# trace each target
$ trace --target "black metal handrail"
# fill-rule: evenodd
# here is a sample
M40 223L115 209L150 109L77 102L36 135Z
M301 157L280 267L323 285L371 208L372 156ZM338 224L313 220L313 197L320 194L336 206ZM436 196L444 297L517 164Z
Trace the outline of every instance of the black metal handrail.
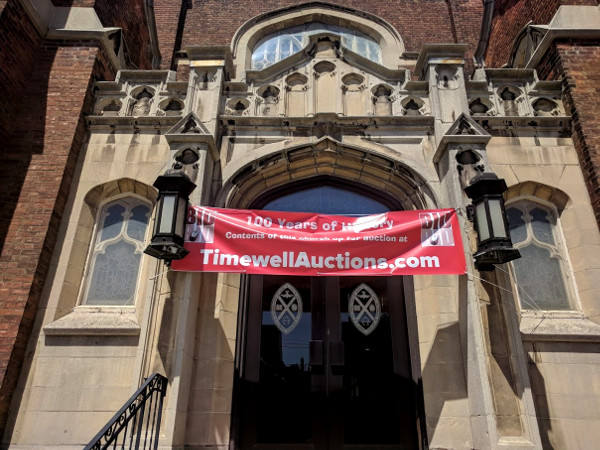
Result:
M94 438L89 443L84 450L104 450L110 446L114 449L137 449L141 448L156 449L158 445L159 434L163 403L167 387L167 378L156 373L146 379L142 385Z

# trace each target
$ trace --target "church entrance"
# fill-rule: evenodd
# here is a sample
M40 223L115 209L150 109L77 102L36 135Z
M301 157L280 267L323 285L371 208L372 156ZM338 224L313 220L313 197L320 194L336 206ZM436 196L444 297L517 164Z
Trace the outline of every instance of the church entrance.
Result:
M423 449L425 437L415 312L412 277L322 277L254 275L243 277L236 351L236 382L233 405L232 449L290 449L334 450ZM361 186L313 180L307 185L300 185L284 194L280 192L250 206L259 209L285 211L299 211L346 215L375 214L402 208L394 201L389 201Z
M253 276L247 278L245 298L238 359L237 414L237 449L419 449L419 394L412 368L405 305L405 290L402 277L305 277Z

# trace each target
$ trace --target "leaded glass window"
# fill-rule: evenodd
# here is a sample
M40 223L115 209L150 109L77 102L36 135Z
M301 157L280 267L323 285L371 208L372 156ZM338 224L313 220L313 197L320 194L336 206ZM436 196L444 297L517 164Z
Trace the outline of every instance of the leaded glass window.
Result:
M342 27L318 22L314 22L293 27L268 35L259 41L253 50L251 68L255 70L262 70L299 52L308 44L309 36L325 32L333 33L342 37L342 43L344 47L376 63L381 63L381 49L379 44L365 34Z
M520 201L507 206L507 214L513 245L521 252L521 258L511 262L517 292L522 310L568 310L572 308L569 298L569 272L560 237L556 216L552 209L532 201Z
M108 203L102 208L98 217L96 236L90 256L90 267L83 304L91 305L109 305L118 306L133 305L145 236L151 212L151 206L138 199L130 197Z

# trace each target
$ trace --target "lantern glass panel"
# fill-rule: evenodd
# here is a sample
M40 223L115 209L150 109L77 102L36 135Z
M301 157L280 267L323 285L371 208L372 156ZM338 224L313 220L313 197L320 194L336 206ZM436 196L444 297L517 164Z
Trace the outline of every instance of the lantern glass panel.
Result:
M177 210L177 221L175 227L175 234L183 239L185 231L187 210L187 202L185 198L179 197L178 201Z
M475 205L475 215L477 223L477 229L479 236L479 241L481 242L486 240L490 238L490 232L488 224L486 211L485 206L485 202L481 201Z
M177 194L165 194L162 198L161 213L159 221L158 233L162 234L164 233L168 234L172 233L173 229L173 222L175 218L175 211L177 200Z
M488 198L488 204L491 220L492 225L493 237L498 238L506 238L507 236L504 220L502 212L502 206L501 199L497 198Z

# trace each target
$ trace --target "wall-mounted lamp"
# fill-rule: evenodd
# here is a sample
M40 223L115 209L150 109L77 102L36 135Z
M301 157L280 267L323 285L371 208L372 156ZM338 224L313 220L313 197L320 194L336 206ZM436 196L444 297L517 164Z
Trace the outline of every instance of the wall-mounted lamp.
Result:
M493 264L502 264L521 257L519 251L512 246L502 194L507 188L506 182L492 173L483 173L474 177L469 185L464 189L467 195L473 201L469 216L474 222L475 228L478 234L478 245L477 252L474 256L477 268L481 271L493 269Z
M196 186L181 170L169 170L163 175L159 176L153 185L158 189L158 197L155 224L151 241L144 252L158 259L162 259L168 262L175 259L181 259L189 253L183 246L189 199L190 194Z

